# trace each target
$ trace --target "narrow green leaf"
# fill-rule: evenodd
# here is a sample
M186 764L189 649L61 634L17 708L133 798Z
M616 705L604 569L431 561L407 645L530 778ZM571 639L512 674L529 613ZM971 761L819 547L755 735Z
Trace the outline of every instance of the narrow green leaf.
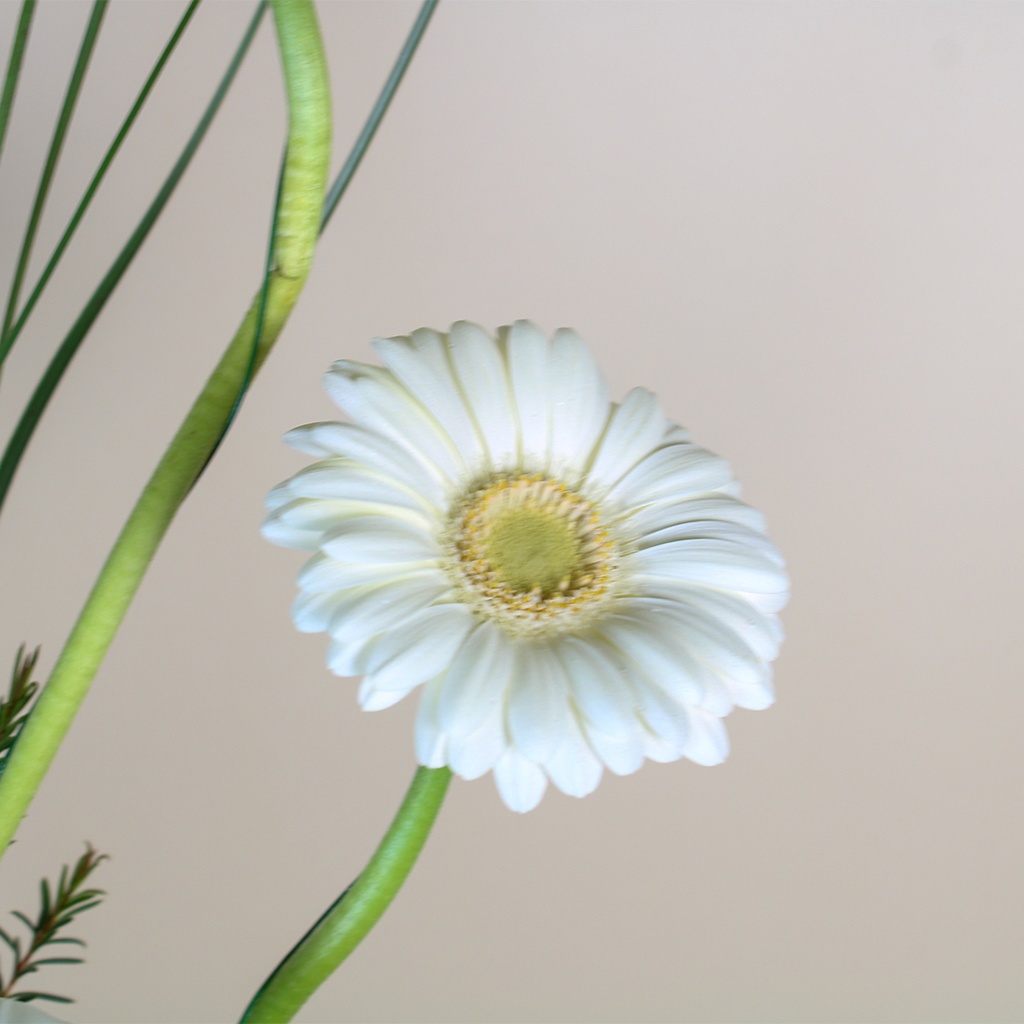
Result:
M425 32L438 0L425 0L379 96L337 177L331 186L325 199L321 223L321 232L327 224L367 151L391 103Z
M0 95L0 154L2 154L10 113L12 108L25 50L28 40L31 23L35 8L35 0L23 0L19 20L12 43L11 50L6 71L3 91Z
M26 993L16 993L8 997L17 1001L28 1002L35 1000L46 1000L61 1004L70 1004L75 1001L68 997L39 992L30 992Z
M0 462L0 509L6 497L11 482L30 439L53 393L82 342L152 228L188 166L220 106L248 49L266 7L266 0L261 1L212 100L156 197L71 328L49 365L28 403Z
M41 907L39 921L43 921L50 916L51 902L49 885L47 879L42 879L40 883L41 897ZM63 890L63 876L62 874L61 887Z
M62 150L63 144L98 35L108 0L94 0L93 5L69 84L64 99L41 176L13 278L4 316L0 338L6 338L15 315L21 287L33 246L37 229L45 206L53 176Z
M36 968L46 965L63 965L80 964L85 962L82 958L72 957L49 957L51 958L35 959L32 964Z
M24 306L9 331L0 336L0 366L20 334L53 273L108 170L139 115L151 91L202 0L192 0L187 8L148 77L127 116L107 151Z

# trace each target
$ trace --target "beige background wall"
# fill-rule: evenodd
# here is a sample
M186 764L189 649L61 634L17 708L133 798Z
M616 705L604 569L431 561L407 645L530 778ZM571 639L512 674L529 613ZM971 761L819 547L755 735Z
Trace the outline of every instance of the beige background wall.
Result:
M259 537L263 494L303 461L277 440L288 427L332 415L318 378L331 359L368 355L367 339L468 317L491 327L527 315L548 329L571 324L592 342L617 394L646 383L703 444L728 456L790 562L794 588L774 710L731 717L732 757L722 768L653 764L579 802L554 793L525 818L506 811L489 780L455 784L426 855L385 922L304 1011L303 1021L998 1021L1023 1019L1022 578L1021 380L1024 369L1024 4L464 2L445 0L380 135L326 237L302 304L216 460L177 521L3 870L2 908L34 908L36 878L76 856L86 838L114 856L97 877L110 900L83 922L89 966L52 972L73 1021L234 1020L266 972L365 862L413 773L412 704L371 716L357 711L354 685L326 673L323 638L295 634L287 615L300 558ZM48 669L121 519L246 305L258 279L282 131L278 62L268 25L188 179L61 389L0 520L0 658L22 641L42 644ZM32 381L175 156L252 9L249 3L207 1L2 384L0 426L10 424ZM39 244L45 254L183 3L113 3ZM0 179L0 281L7 278L86 4L42 0ZM339 165L417 9L405 1L320 5L332 68ZM0 46L5 52L18 5L0 3Z

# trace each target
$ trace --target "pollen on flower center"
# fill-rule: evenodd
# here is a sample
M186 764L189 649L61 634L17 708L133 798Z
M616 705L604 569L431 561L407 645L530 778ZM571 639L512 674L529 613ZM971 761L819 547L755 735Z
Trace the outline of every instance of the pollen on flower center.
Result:
M467 598L483 612L516 633L537 633L583 625L609 595L615 566L615 545L593 504L556 480L534 475L497 478L469 493L456 507L449 532L453 576Z

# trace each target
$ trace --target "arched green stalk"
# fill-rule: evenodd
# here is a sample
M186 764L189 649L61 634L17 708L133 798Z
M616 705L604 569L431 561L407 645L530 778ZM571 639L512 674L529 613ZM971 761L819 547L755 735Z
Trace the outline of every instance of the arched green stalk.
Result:
M451 779L449 768L432 769L420 767L394 820L367 866L291 951L260 989L241 1018L242 1024L278 1024L292 1020L299 1009L363 939L388 907L409 873L425 843L437 815Z
M7 847L73 719L170 522L221 435L250 369L263 363L298 298L311 265L327 180L331 120L325 56L311 0L273 0L273 10L284 70L289 113L288 149L283 173L273 271L267 284L262 332L255 336L263 294L258 294L242 324L148 482L105 563L74 628L0 778L0 854Z

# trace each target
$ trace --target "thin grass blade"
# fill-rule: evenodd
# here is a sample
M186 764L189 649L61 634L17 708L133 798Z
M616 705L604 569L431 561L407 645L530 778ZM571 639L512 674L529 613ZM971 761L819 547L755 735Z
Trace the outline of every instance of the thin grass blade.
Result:
M33 433L60 380L84 339L160 215L203 139L227 92L249 47L267 6L264 0L258 7L221 82L192 135L157 195L68 333L29 400L0 462L0 509L4 503L12 480Z
M91 12L54 132L39 183L17 263L6 307L0 339L6 338L14 318L21 287L31 254L36 234L66 135L106 10L107 0L94 0Z
M110 166L138 117L151 91L202 0L191 0L169 40L146 80L137 98L107 151L32 291L10 329L0 337L0 367L17 339L51 277Z
M438 0L424 0L416 19L374 106L335 180L332 184L325 199L320 231L323 231L361 162L383 119L425 32Z
M36 0L23 0L18 23L13 40L5 77L3 91L0 95L0 156L2 154L10 112L12 108L35 7Z

